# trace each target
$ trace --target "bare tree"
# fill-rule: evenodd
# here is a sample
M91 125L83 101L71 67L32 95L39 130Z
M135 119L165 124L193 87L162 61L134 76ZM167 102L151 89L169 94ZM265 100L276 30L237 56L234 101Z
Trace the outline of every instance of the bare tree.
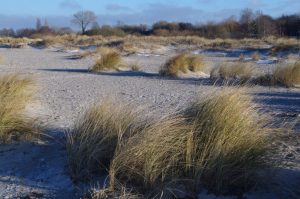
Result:
M96 18L97 18L94 12L90 11L80 11L73 15L72 23L76 24L76 25L80 26L81 30L83 35L85 33L88 26L93 23L96 22Z

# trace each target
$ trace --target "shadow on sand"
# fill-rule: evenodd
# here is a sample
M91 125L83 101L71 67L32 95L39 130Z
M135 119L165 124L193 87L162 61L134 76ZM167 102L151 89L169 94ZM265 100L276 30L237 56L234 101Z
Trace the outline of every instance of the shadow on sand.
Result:
M185 77L178 78L176 77L164 77L160 75L159 74L159 73L152 72L136 71L119 71L113 72L109 71L105 72L91 72L87 69L37 69L39 70L51 72L73 73L83 73L87 74L104 76L121 77L133 77L144 78L160 80L179 82L186 84L201 85L213 85L213 83L209 78L205 78Z

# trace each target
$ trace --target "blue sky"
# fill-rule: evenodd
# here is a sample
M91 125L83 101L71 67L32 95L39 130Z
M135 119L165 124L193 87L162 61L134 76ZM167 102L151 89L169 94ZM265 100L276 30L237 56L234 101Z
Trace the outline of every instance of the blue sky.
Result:
M150 24L158 20L177 21L185 21L195 23L203 23L209 21L219 21L230 16L234 15L238 17L241 9L246 8L250 8L254 10L260 10L267 14L274 16L278 16L282 14L300 13L300 0L163 0L75 0L2 0L0 11L0 28L10 26L14 28L28 27L33 27L35 24L36 17L47 18L50 24L54 26L71 26L70 19L73 13L79 10L93 10L98 16L98 20L100 24L114 24L118 21L131 24L139 24L143 23Z

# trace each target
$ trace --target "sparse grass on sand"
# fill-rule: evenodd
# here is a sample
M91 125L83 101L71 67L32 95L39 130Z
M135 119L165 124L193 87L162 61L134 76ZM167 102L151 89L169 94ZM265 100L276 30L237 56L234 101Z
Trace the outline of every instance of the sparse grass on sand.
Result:
M255 68L250 64L240 62L236 63L233 63L229 64L223 63L223 64L216 67L211 70L210 78L213 79L232 80L239 80L242 82L246 82L252 77L257 74L256 73Z
M196 72L203 71L205 67L205 65L202 57L194 55L191 55L183 53L175 56L169 59L164 65L160 71L160 74L164 76L177 76L181 73L186 74L184 73L192 72Z
M220 94L214 95L205 100L197 100L188 108L184 111L183 116L165 118L150 125L141 132L132 137L122 149L117 152L112 162L110 169L110 184L112 189L119 183L125 184L133 187L141 193L146 193L152 196L156 194L171 192L183 186L185 190L194 190L197 194L197 189L203 186L210 191L217 194L240 194L253 187L257 179L258 173L268 165L270 146L266 137L269 130L265 125L263 116L259 114L253 106L249 97L244 95L236 90L225 90Z
M69 154L70 166L73 179L89 179L94 173L102 168L109 168L110 180L109 188L104 192L98 192L97 198L102 198L108 194L120 195L119 191L122 184L138 193L151 197L157 194L170 194L173 190L183 189L180 191L193 190L189 193L197 193L202 186L216 194L234 194L239 195L252 188L258 180L258 173L273 163L270 159L271 153L270 141L267 136L271 129L267 127L267 120L253 105L250 98L237 89L226 89L204 99L198 99L182 112L152 120L141 119L141 115L136 114L132 108L109 102L92 108L79 120L69 137L67 146Z
M263 85L273 86L276 85L282 85L288 87L300 86L300 62L295 62L297 63L287 65L279 66L277 66L273 72L273 73L260 76L255 79L255 83Z
M33 82L30 78L21 76L19 75L14 74L10 75L0 76L0 143L6 143L13 140L17 140L22 139L29 140L37 136L36 130L33 126L33 120L27 116L26 117L25 110L26 106L31 102L34 90L34 86Z
M138 111L127 105L122 105L109 99L100 104L96 104L86 111L84 115L78 120L73 129L68 135L67 144L67 149L69 156L71 175L74 181L88 180L95 172L107 169L114 155L116 148L121 146L126 139L135 133L135 126L138 122Z
M102 53L100 58L97 59L95 64L90 68L90 71L97 72L97 71L110 70L116 70L122 65L121 60L122 62L121 56L117 51L111 50L110 51Z

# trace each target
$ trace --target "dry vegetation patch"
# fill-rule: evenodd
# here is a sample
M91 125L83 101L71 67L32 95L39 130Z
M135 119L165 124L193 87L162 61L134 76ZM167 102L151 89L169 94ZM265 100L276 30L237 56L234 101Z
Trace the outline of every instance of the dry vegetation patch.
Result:
M278 85L282 85L288 87L296 87L300 85L300 62L295 62L297 63L287 65L279 66L276 67L274 71L270 74L268 74L260 76L255 79L255 83L263 85L272 86Z
M217 194L236 194L241 193L253 187L257 179L258 172L270 163L268 158L270 146L266 138L269 129L265 128L265 124L263 118L258 116L256 111L251 103L249 98L234 90L230 90L214 96L202 101L197 101L190 106L180 118L176 117L166 118L148 127L141 133L136 135L129 140L126 146L115 155L110 169L111 183L113 187L115 181L132 185L141 192L146 192L150 194L162 192L168 192L168 190L176 189L176 186L184 184L188 179L195 192L201 185Z
M256 75L257 73L253 65L240 62L236 63L227 63L229 64L223 63L216 67L211 70L210 78L213 79L232 80L236 79L237 80L241 80L241 82L246 82L252 77Z
M251 98L239 90L233 89L225 89L206 98L196 100L184 110L176 114L167 115L150 120L132 110L137 110L117 103L116 104L106 103L92 108L78 121L69 136L67 147L69 154L70 166L73 179L81 180L89 178L95 171L99 171L104 168L108 169L110 179L109 188L103 192L98 192L95 198L102 198L108 195L112 197L120 197L120 187L124 185L135 193L139 193L151 198L156 196L175 193L177 189L186 194L196 194L202 186L216 194L241 194L253 188L259 180L258 173L267 167L272 166L274 162L270 160L272 150L268 137L272 129L267 125L268 121L263 114L259 112L251 102ZM135 194L127 196L135 198Z
M36 130L33 126L33 120L25 114L25 110L26 106L31 102L33 95L34 90L34 86L33 81L29 78L18 75L12 74L14 75L6 75L0 77L0 142L3 143L18 139L26 139L28 140L37 136Z
M108 52L104 52L102 53L100 58L97 59L95 64L90 68L90 71L97 72L97 71L110 70L117 70L121 65L122 67L122 62L121 56L118 52L113 50L109 50Z
M90 179L93 174L98 171L107 169L114 155L116 148L121 147L127 138L136 132L136 125L138 124L139 114L137 110L127 105L118 103L108 99L101 104L97 104L86 111L84 115L77 121L72 131L68 134L67 149L69 156L70 169L72 178L77 181Z
M160 71L160 74L164 76L178 76L182 73L184 74L190 72L200 72L204 70L205 68L205 64L203 59L204 58L199 56L186 54L179 54L169 59L164 65Z

